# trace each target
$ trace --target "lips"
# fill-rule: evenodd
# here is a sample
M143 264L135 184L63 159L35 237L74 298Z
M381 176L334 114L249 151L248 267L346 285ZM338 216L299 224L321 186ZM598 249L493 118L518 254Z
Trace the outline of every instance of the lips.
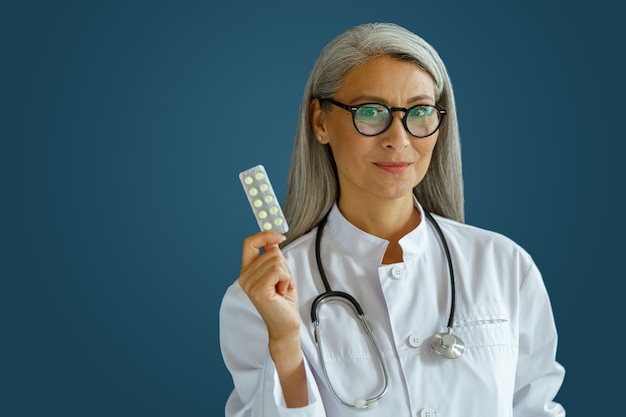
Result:
M411 164L407 162L376 162L375 165L385 171L392 173L401 173L407 170L408 168Z

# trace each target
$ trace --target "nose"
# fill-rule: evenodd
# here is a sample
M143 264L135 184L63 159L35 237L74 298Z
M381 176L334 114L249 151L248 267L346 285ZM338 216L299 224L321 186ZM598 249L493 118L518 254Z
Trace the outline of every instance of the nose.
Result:
M389 127L385 130L381 136L383 142L381 143L386 147L399 151L410 145L410 135L405 128L403 121L404 113L401 111L396 111L392 113L392 118Z

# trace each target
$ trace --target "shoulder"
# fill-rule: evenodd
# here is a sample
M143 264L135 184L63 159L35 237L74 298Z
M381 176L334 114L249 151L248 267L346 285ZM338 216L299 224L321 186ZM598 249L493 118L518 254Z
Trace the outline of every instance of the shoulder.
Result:
M286 258L290 258L297 257L310 252L315 246L315 241L317 233L317 226L315 228L289 243L281 249L283 253Z
M470 253L476 256L489 254L506 258L513 257L523 260L527 263L532 263L531 257L527 251L515 241L509 237L499 232L459 222L439 216L433 215L441 228L447 240L451 241L451 246L455 246L461 251L468 254Z
M445 233L455 236L456 238L476 242L492 242L499 245L521 248L514 240L499 232L464 223L459 222L437 215L433 214L437 222Z

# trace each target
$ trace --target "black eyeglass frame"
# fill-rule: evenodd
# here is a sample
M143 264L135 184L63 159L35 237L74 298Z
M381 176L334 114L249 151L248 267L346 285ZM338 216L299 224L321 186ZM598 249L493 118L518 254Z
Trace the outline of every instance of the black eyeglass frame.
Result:
M409 108L399 107L389 107L383 104L374 102L370 102L352 106L341 103L331 98L321 98L318 102L327 102L344 109L352 113L352 118L353 124L358 133L368 137L378 136L387 130L393 121L393 113L399 111L405 112L402 118L403 126L408 133L417 138L425 138L434 134L440 127L447 112L447 109L431 105L418 104ZM379 133L373 134L365 134L358 129L356 119L356 114L359 109L368 105L376 105L384 107L389 111L390 116L385 127ZM410 111L416 107L429 107L435 109L439 115L438 119L439 121L437 125L433 131L427 135L423 136L419 136L412 133L409 129L407 123L407 118Z

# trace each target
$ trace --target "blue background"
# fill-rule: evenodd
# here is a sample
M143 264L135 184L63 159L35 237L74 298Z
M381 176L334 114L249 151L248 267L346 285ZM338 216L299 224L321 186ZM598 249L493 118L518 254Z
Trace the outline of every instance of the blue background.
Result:
M609 414L622 408L620 383L610 382L624 374L622 312L623 257L625 152L623 123L624 65L622 58L625 37L620 10L603 0L578 6L573 3L528 0L523 2L344 2L319 0L305 3L177 1L43 2L4 2L0 9L1 74L0 211L0 311L0 416L219 416L232 386L218 346L218 307L225 289L238 275L241 239L257 229L236 174L260 162L266 166L279 195L284 195L287 169L301 96L311 66L325 44L350 26L369 21L396 22L421 35L437 49L448 67L456 93L462 137L468 223L504 233L526 247L542 270L552 301L560 337L558 357L568 372L558 397L571 415Z

